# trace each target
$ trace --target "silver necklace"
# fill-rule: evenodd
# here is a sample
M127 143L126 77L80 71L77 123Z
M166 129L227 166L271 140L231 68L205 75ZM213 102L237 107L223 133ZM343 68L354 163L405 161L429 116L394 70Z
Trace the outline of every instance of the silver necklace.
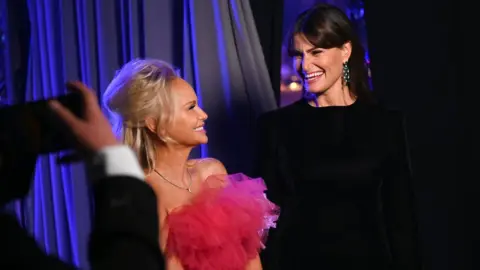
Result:
M169 180L159 172L155 169L154 170L155 174L156 173L163 179L167 182L176 187L183 190L187 190L190 193L192 193L191 189L192 183L192 177L189 170L187 168L187 172L189 176L189 185L186 187L184 187L180 186Z

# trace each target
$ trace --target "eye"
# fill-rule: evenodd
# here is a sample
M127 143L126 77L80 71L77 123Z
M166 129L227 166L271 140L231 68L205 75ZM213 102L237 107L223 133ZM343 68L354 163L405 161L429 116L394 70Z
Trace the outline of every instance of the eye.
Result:
M320 54L324 51L320 50L315 50L310 53L315 56L316 55Z
M188 108L189 110L193 110L196 106L196 104L191 104Z

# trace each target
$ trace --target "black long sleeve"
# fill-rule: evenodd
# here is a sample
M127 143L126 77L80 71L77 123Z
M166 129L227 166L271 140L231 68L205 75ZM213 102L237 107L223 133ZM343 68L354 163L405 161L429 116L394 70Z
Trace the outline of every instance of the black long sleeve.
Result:
M63 262L55 256L47 255L25 229L22 228L15 217L9 214L1 213L0 216L0 269L20 269L24 270L31 269L71 270L76 269L73 266Z
M257 122L257 132L256 145L258 162L257 163L257 174L264 179L267 186L267 197L273 202L278 205L281 205L284 198L285 188L285 183L282 182L282 176L279 171L278 167L277 152L278 154L277 143L277 134L275 134L276 129L274 127L274 115L270 113L267 113L260 116Z
M416 220L416 212L414 190L408 152L408 147L403 117L399 114L394 114L390 122L392 127L391 134L392 141L389 145L391 146L385 168L385 176L382 186L383 209L390 250L393 258L394 269L403 270L412 270L421 269L421 262L419 257L418 234L418 228Z
M111 177L100 181L94 186L95 208L95 215L90 244L90 261L93 270L102 269L140 269L145 270L164 269L165 263L159 245L159 230L156 197L153 191L146 183L134 178L126 177Z
M95 215L92 233L90 239L89 250L91 269L96 270L114 269L127 270L137 269L148 270L154 270L165 269L165 264L158 243L159 235L156 197L150 187L139 179L128 177L109 177L100 181L94 186L95 206ZM29 235L27 231L22 228L14 216L7 214L0 214L0 269L34 269L73 270L77 268L54 256L48 255L39 247L34 238Z

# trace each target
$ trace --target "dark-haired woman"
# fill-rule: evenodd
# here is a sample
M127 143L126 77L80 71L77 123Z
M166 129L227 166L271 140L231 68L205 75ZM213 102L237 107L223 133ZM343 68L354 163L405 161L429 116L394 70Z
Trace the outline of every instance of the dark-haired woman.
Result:
M319 4L299 15L291 35L289 51L295 58L296 68L304 82L305 98L291 105L265 114L259 120L260 173L267 183L269 198L281 207L282 211L277 228L270 236L263 255L264 269L370 269L392 269L413 270L420 269L412 187L402 117L398 112L388 110L375 103L368 86L364 60L364 52L356 37L348 19L342 11L330 5Z

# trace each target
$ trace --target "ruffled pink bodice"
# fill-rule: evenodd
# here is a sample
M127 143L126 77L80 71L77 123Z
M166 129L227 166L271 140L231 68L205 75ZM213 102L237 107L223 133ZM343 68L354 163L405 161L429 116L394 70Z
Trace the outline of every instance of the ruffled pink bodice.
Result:
M244 270L248 262L256 257L263 244L268 229L275 226L279 211L278 207L269 201L264 194L266 188L262 178L252 179L242 174L220 176L212 176L205 180L203 188L189 204L176 209L167 216L168 235L166 248L167 256L174 256L180 261L185 270L204 270L219 269Z

